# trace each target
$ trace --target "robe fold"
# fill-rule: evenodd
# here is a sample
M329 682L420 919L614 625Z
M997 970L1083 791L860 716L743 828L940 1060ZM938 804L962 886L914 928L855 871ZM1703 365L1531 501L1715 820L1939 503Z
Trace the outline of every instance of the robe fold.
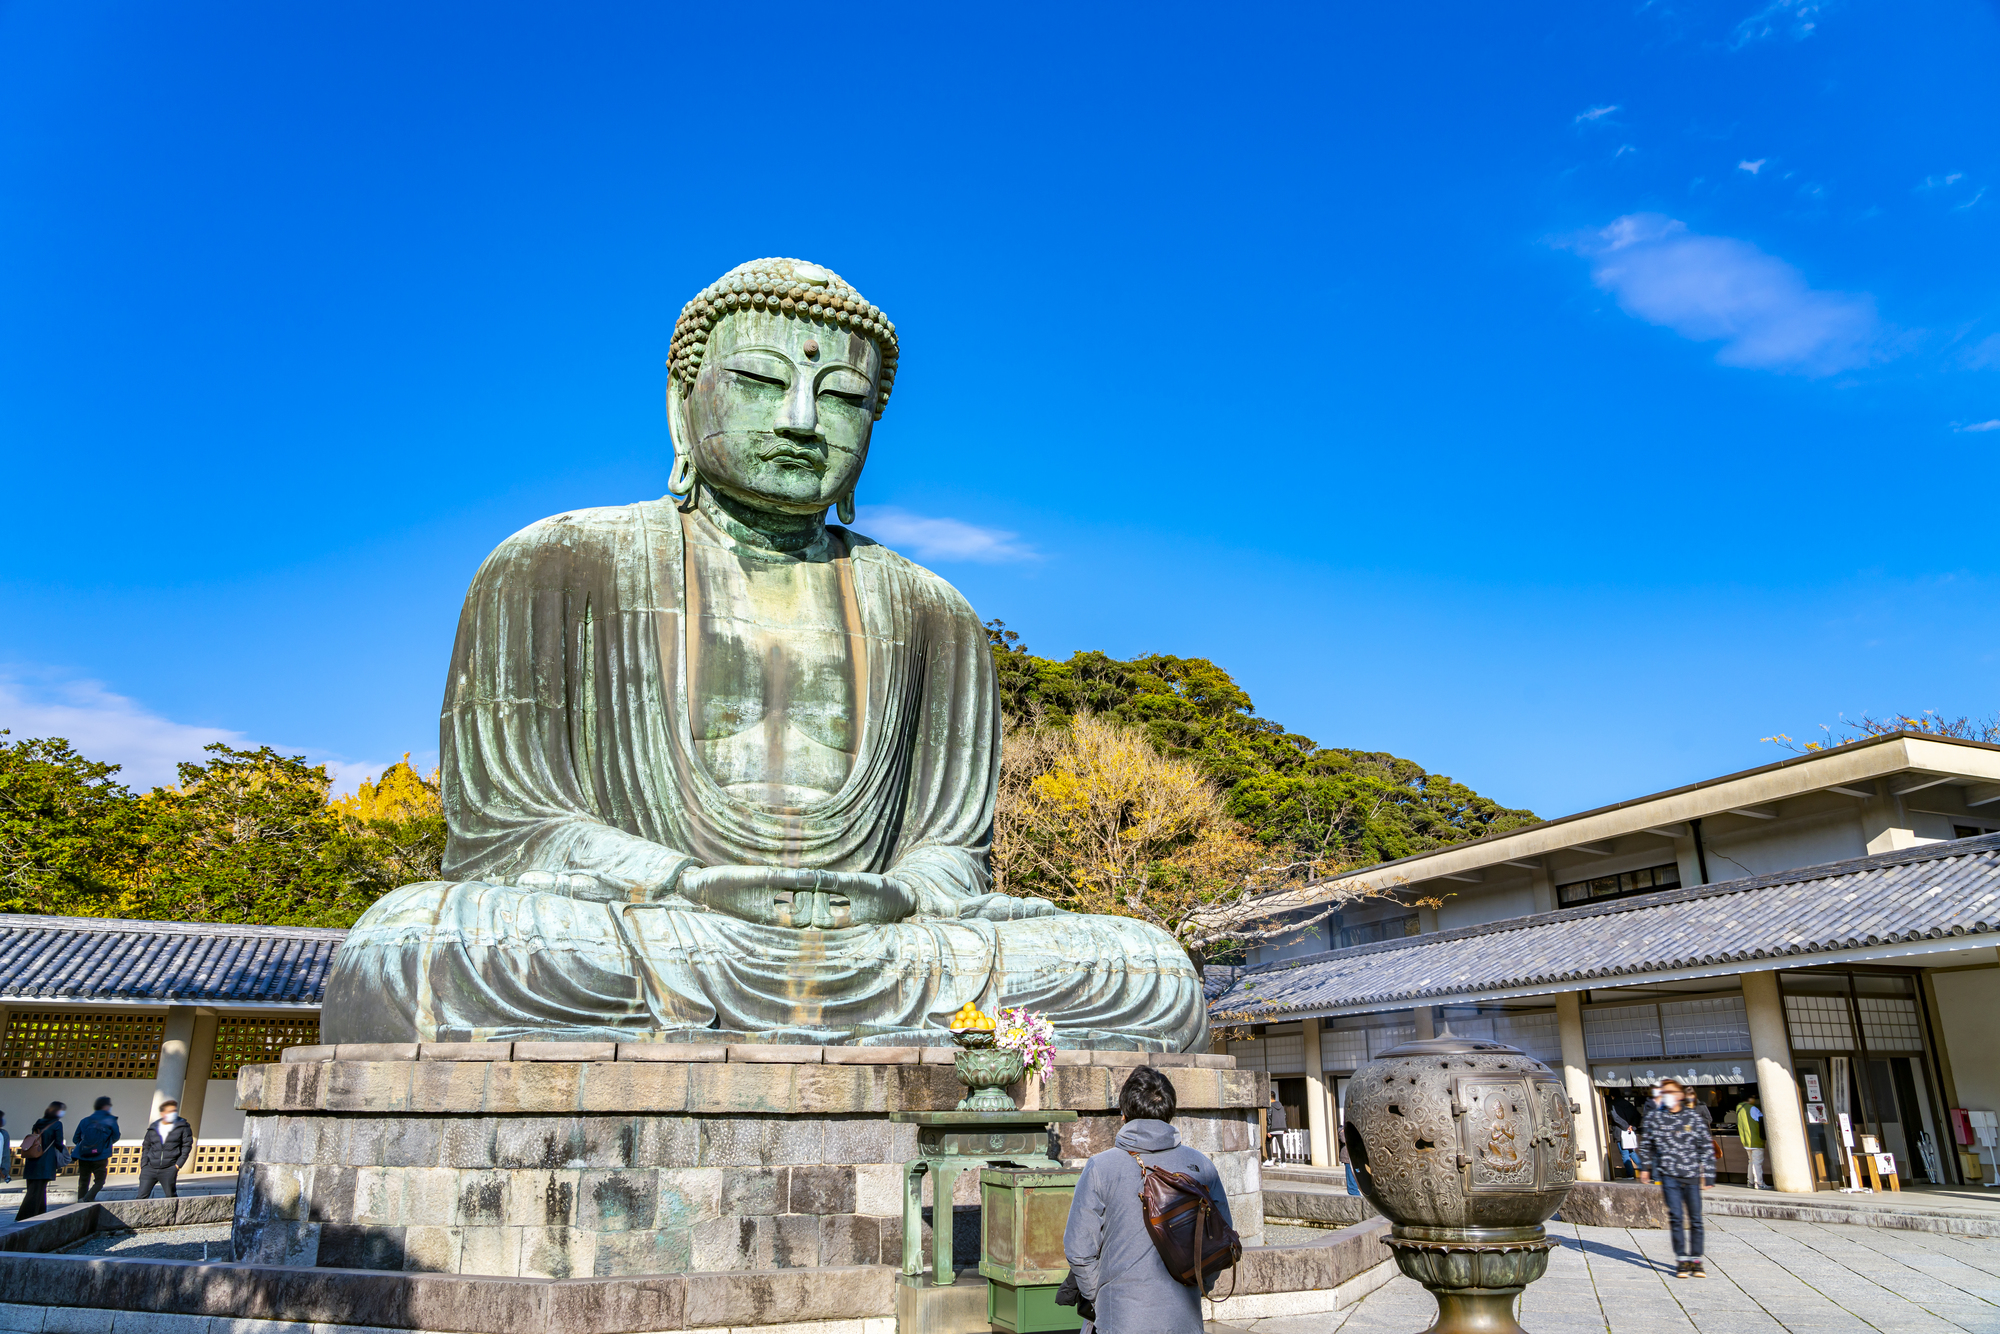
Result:
M965 1002L1048 1012L1064 1045L1174 1051L1207 1046L1201 982L1185 952L1164 932L1135 920L1060 913L1029 917L1021 900L985 898L1000 743L998 695L984 626L946 581L867 539L835 528L861 619L856 652L865 689L856 759L841 789L802 808L768 808L732 797L703 767L693 742L687 665L686 550L679 511L663 501L556 515L505 541L478 572L461 615L441 721L441 773L449 835L444 880L401 887L370 907L341 946L325 991L323 1027L326 1042L507 1039L720 1040L893 1043L943 1041L945 1020ZM681 871L700 865L760 865L891 874L917 891L917 915L897 923L813 931L758 924L707 908L672 892Z

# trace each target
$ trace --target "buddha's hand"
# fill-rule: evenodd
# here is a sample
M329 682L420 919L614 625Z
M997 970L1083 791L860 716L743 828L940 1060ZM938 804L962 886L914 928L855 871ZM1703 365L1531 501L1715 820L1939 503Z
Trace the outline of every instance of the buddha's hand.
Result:
M1035 897L1020 898L998 893L988 893L959 900L958 917L998 921L1005 921L1054 915L1063 911L1047 900Z
M716 866L690 869L680 876L675 892L690 900L747 921L799 929L829 929L901 921L916 912L916 893L897 879L873 873L824 871L756 866Z

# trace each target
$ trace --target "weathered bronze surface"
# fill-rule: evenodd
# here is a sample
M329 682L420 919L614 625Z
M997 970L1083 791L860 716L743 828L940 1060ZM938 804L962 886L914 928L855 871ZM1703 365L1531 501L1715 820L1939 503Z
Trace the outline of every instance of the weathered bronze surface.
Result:
M1072 1111L959 1111L941 1113L903 1112L890 1115L893 1122L915 1122L919 1128L918 1157L902 1165L904 1195L903 1272L907 1277L921 1274L921 1181L926 1174L932 1176L934 1209L932 1284L946 1287L954 1281L952 1229L949 1220L954 1182L964 1170L1003 1166L1054 1173L1062 1171L1062 1162L1053 1156L1048 1126L1077 1119Z
M1573 1106L1557 1074L1512 1046L1447 1036L1401 1044L1357 1072L1348 1087L1345 1138L1362 1192L1394 1225L1387 1241L1404 1273L1422 1283L1438 1298L1440 1314L1433 1334L1520 1334L1512 1313L1514 1297L1545 1270L1550 1243L1541 1224L1559 1208L1575 1178Z
M1206 1047L1206 1012L1192 962L1166 933L1131 919L1082 916L991 892L988 867L999 750L998 696L984 628L960 594L936 575L824 517L832 505L847 519L899 352L892 324L832 272L797 260L742 265L688 304L675 332L667 406L678 498L556 515L512 536L484 563L466 600L448 678L440 738L449 839L444 880L402 887L369 909L343 945L327 987L322 1026L329 1042L457 1041L513 1038L935 1044L958 1006L1020 1006L1050 1013L1063 1046L1178 1051Z

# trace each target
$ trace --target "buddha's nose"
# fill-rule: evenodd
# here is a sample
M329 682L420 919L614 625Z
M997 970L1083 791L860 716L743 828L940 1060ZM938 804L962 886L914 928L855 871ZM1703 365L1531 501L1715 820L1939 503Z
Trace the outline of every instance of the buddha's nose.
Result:
M778 434L815 440L818 435L815 384L811 374L799 374L787 391L775 429Z

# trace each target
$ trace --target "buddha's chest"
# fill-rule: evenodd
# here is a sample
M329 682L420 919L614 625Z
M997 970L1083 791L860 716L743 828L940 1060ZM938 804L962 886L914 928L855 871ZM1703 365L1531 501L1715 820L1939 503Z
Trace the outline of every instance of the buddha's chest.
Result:
M759 563L715 547L690 542L687 575L689 582L689 713L697 754L715 781L743 800L776 807L802 806L837 791L850 773L861 728L861 688L858 684L852 599L833 562Z

